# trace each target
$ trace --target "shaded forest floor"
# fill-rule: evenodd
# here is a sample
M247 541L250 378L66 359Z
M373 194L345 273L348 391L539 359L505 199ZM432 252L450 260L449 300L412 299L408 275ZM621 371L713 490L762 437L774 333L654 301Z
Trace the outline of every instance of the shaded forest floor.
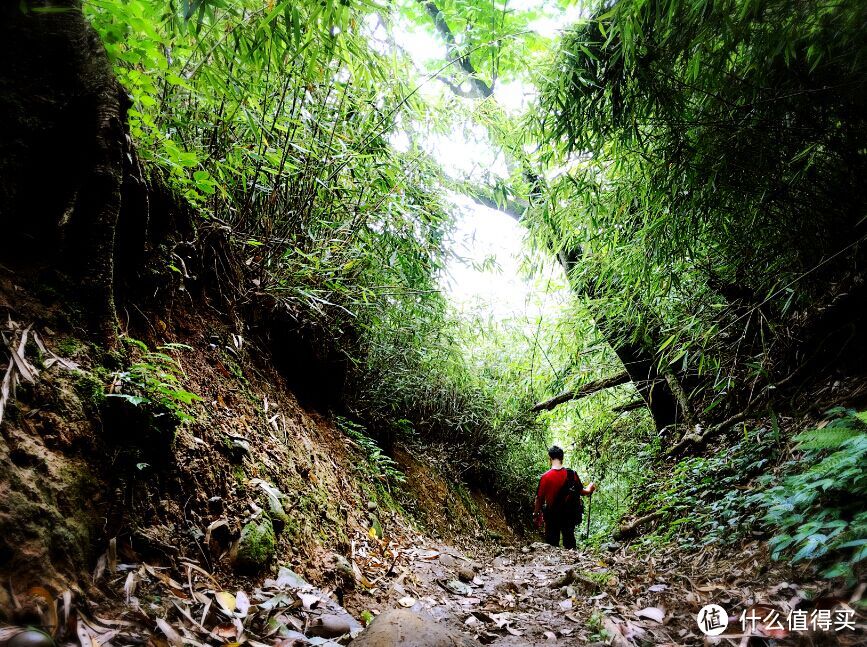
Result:
M864 593L864 585L844 594L809 582L809 576L778 563L770 567L762 545L754 541L726 554L711 548L689 555L666 551L640 556L624 548L595 556L534 543L518 547L478 546L466 553L405 530L400 537L380 540L360 533L353 539L351 559L342 567L350 589L339 606L333 588L316 588L288 568L261 581L249 580L244 588L223 590L201 566L187 562L184 574L142 564L117 562L114 573L101 573L108 601L71 611L66 620L81 644L236 644L293 646L346 644L361 633L364 621L389 609L409 609L425 618L428 636L402 636L402 641L361 643L379 645L491 644L500 645L574 644L579 645L687 645L710 644L755 645L862 645L867 639L867 625L854 617L852 629L835 630L833 613L831 631L775 632L769 623L757 622L754 630L744 631L739 615L744 610L764 619L775 610L783 620L794 610L807 618L820 609L841 609L841 603L855 603ZM697 629L696 614L704 604L718 603L729 612L729 627L722 636L703 637Z

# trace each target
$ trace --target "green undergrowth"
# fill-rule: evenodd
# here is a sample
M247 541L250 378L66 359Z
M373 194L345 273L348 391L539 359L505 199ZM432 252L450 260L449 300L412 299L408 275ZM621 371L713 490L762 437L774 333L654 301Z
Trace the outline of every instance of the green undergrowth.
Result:
M637 516L661 511L661 519L653 531L642 536L640 544L648 547L675 544L688 550L710 545L726 546L738 543L749 537L768 539L772 559L812 565L825 578L843 577L852 582L862 572L867 553L867 474L863 468L867 459L867 413L836 407L826 413L827 418L816 427L798 433L786 444L776 423L744 433L738 441L712 455L681 459L667 476L648 479L635 488L636 499L646 501L634 509Z
M377 493L384 498L391 498L393 487L405 481L405 477L393 459L385 454L377 443L367 434L364 426L344 417L338 416L336 422L339 430L357 444L364 456L364 461L358 464L359 469L376 485Z
M867 420L867 413L838 407L828 412L831 417L816 428L803 431L794 437L796 454L782 465L782 478L768 475L759 480L766 489L750 498L765 510L764 522L775 531L770 545L774 559L788 559L794 562L812 562L821 569L822 575L829 578L841 576L853 581L859 572L863 573L867 550Z
M121 338L130 349L132 361L125 368L115 374L116 391L109 393L107 397L122 398L137 407L150 407L164 412L182 422L188 422L194 419L189 407L201 397L183 388L182 369L178 359L170 354L181 350L190 349L187 345L174 343L166 344L155 350L151 350L143 342L127 337Z
M688 457L677 462L669 473L655 472L634 488L633 497L641 502L634 511L637 516L658 512L662 514L661 521L652 532L643 536L641 542L648 545L666 545L673 542L684 548L696 548L708 545L727 545L738 541L757 526L761 515L759 508L751 501L750 495L759 485L757 479L769 469L780 448L777 431L762 428L744 434L738 441L709 456L703 457Z

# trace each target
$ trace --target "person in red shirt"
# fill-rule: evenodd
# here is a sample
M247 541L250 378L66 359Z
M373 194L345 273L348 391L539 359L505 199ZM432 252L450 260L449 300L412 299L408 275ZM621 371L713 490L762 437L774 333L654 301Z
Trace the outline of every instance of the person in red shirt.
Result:
M544 520L545 531L545 542L554 546L559 546L561 534L564 549L576 549L575 526L581 519L568 518L557 506L557 495L566 483L569 470L563 466L564 453L561 447L554 445L548 451L549 461L551 468L541 476L534 507L534 519L539 528ZM590 496L596 489L596 484L591 482L585 489L578 478L578 486L581 495Z

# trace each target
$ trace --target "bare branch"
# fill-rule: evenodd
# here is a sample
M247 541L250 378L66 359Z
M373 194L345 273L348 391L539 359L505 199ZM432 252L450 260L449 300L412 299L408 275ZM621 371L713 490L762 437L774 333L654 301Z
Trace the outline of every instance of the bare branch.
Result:
M623 413L642 408L646 406L645 400L641 399L636 400L626 404L613 407L612 411L618 413Z
M446 21L443 13L432 0L417 0L422 4L434 23L435 28L445 42L450 60L456 63L468 76L472 89L470 95L464 91L455 94L460 96L476 98L486 98L493 95L493 84L489 85L480 79L476 70L468 54L462 54L454 34ZM454 92L454 83L445 83Z
M565 402L582 398L605 389L631 382L628 372L624 371L613 376L590 382L576 389L563 392L545 401L538 403L531 408L531 411L536 412L546 410L550 410Z
M518 200L507 200L505 204L500 204L495 200L485 195L474 192L470 192L465 195L475 202L479 204L502 213L510 217L519 222L523 220L525 214L529 206L529 202Z
M478 98L478 95L473 87L469 90L464 90L459 84L448 78L440 75L438 75L436 79L447 86L451 92L460 97L465 98Z

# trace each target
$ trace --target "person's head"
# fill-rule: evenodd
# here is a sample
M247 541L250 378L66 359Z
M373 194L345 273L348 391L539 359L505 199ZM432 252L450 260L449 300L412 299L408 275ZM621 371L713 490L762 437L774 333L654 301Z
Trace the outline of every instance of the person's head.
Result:
M563 449L556 445L552 445L548 450L549 459L552 463L556 461L562 462L564 458L564 454Z

